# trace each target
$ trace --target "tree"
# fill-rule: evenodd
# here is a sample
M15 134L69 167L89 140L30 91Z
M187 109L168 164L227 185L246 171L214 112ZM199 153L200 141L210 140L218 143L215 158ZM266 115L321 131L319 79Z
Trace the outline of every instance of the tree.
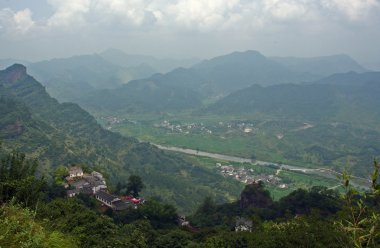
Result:
M68 169L65 166L61 165L59 166L58 166L54 173L54 177L55 183L58 185L62 185L62 187L65 183L64 178L69 175Z
M128 180L127 187L127 192L131 194L135 197L138 197L139 195L139 193L145 186L142 181L141 177L136 175L131 175Z
M4 202L8 201L13 198L26 206L32 206L37 203L41 196L41 190L45 184L45 179L36 179L34 175L38 165L36 161L26 159L24 154L16 152L12 152L0 160L0 202Z
M369 193L360 193L350 185L351 176L348 173L344 172L342 176L343 185L345 189L344 199L346 203L344 214L347 216L342 221L338 223L342 230L348 234L352 242L352 246L356 248L369 247L379 247L380 243L380 212L377 205L371 205L370 203L376 203L380 195L380 186L379 177L380 165L375 159L374 164L374 170L371 176L372 181L371 190Z
M39 221L35 217L35 212L28 209L22 208L18 205L11 202L4 205L0 208L0 228L1 232L0 239L0 247L21 247L62 248L68 248L79 247L75 239L69 234L57 231L48 226L43 226L44 222Z

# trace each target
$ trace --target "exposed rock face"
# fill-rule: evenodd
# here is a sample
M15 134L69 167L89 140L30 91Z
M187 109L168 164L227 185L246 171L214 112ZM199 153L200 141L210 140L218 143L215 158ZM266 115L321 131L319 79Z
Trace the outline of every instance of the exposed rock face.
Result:
M264 189L264 187L262 183L261 182L257 182L247 185L241 194L240 201L240 207L244 209L247 208L253 207L258 208L265 208L271 205L272 204L272 200L268 191Z
M25 66L20 64L14 64L6 69L5 72L5 81L8 83L13 83L18 81L26 77L27 75Z

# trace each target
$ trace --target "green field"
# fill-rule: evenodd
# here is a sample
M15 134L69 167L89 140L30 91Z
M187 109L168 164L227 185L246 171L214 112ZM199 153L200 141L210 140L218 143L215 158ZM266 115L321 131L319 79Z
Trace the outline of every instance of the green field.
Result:
M312 123L295 120L282 120L266 118L262 116L242 116L238 117L232 116L223 117L217 116L194 116L187 113L179 115L171 115L167 114L152 116L129 116L121 118L121 122L111 125L105 121L101 124L111 127L111 130L119 132L124 135L135 137L142 141L173 146L242 157L312 168L326 167L338 171L348 170L356 175L365 176L369 173L374 155L380 146L380 135L377 131L359 128L343 123ZM197 126L189 128L190 124Z
M324 186L328 188L333 188L339 191L342 187L336 187L342 183L337 179L330 179L316 175L312 175L299 172L285 171L281 171L278 176L281 180L281 184L286 182L287 188L283 189L276 185L265 183L265 187L269 190L273 199L277 200L287 195L291 192L299 188L308 189L314 186ZM253 164L243 163L245 164L238 163L228 162L211 158L186 155L182 155L189 160L196 164L198 164L216 173L220 173L216 167L216 163L219 163L223 165L231 165L236 168L240 168L243 167L254 170L254 174L258 175L260 174L271 175L275 175L277 170L273 168L266 166L261 166ZM231 180L231 177L226 177L226 180Z

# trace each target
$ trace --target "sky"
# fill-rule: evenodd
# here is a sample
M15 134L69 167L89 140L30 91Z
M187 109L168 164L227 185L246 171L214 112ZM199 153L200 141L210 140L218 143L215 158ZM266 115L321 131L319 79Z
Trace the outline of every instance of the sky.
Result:
M110 48L116 48L132 54L152 55L157 57L188 58L209 58L235 51L256 50L267 56L291 56L306 57L336 54L348 54L368 68L380 71L380 0L0 0L0 58L16 58L34 61L59 57L67 57L75 55L94 53Z

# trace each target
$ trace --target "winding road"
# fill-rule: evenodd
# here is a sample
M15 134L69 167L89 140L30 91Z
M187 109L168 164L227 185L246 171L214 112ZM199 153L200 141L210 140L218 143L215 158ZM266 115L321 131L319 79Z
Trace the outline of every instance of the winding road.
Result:
M257 160L253 160L245 158L227 155L196 150L184 148L169 146L165 146L157 144L151 143L150 144L155 146L160 149L170 151L182 153L191 155L200 156L218 159L231 162L244 163L250 163L261 166L270 166L278 168L278 170L285 170L305 173L308 174L314 174L322 176L327 178L331 178L336 179L337 177L342 175L342 173L326 168L308 168L271 162ZM353 176L350 177L361 181L360 185L362 186L364 184L368 186L369 182L367 178ZM359 185L358 183L353 183L353 185Z

